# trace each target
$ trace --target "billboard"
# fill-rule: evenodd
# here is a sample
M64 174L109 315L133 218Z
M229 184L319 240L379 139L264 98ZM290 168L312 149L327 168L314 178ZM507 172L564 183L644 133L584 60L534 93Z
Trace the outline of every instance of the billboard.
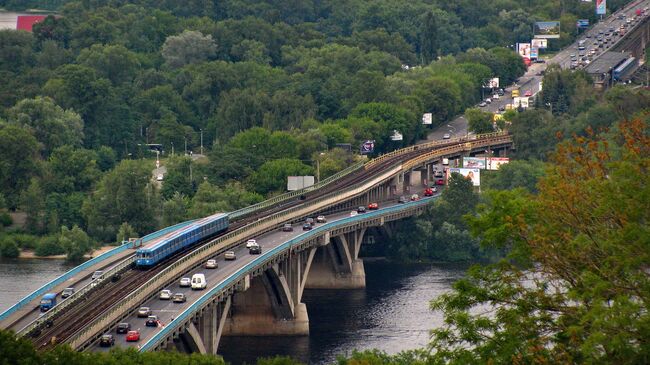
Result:
M373 152L374 150L375 141L373 140L367 140L361 144L360 149L360 153L363 154L369 154Z
M19 15L17 18L17 25L16 30L24 30L30 32L32 32L33 25L37 23L42 22L48 15Z
M560 38L560 21L547 21L543 22L534 22L534 38L542 38L546 39L553 38Z
M605 15L606 13L606 0L596 0L596 14L599 15Z
M486 167L486 161L485 157L463 157L463 162L462 166L465 168L474 168L485 169Z
M579 28L585 28L589 26L589 19L579 19L578 21L577 19L576 26Z
M521 107L524 108L524 109L529 107L529 101L528 97L517 97L513 98L513 105L517 108Z
M488 80L486 84L485 83L484 88L499 88L499 79L497 76L496 78L492 78Z
M548 46L548 40L546 39L533 39L531 42L531 47L533 47L539 49L546 49Z
M517 51L519 55L523 57L530 58L530 50L531 44L529 43L517 43Z
M501 165L509 163L509 158L502 158L492 157L487 159L487 169L490 170L498 170Z
M293 191L302 189L306 187L314 185L314 176L287 176L287 191Z
M422 124L427 125L431 125L432 123L432 113L424 113L422 117Z
M538 58L538 48L534 47L531 47L530 52L530 57L531 59L535 59Z
M448 173L447 180L449 180L450 175L455 172L459 173L467 179L471 180L474 186L480 186L480 169L476 168L450 168L446 170Z

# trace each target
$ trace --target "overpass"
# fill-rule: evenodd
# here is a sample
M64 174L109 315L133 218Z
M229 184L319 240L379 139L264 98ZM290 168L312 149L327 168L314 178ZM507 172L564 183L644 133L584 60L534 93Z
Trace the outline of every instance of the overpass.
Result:
M126 319L136 325L133 314L141 305L149 304L154 308L161 303L156 299L161 288L176 288L179 279L199 270L209 275L209 286L205 292L187 292L188 302L172 308L157 308L161 326L142 330L142 339L134 345L144 351L162 349L172 346L183 350L216 353L221 334L241 334L252 335L285 334L304 335L308 333L308 316L301 298L304 288L352 288L365 286L365 273L358 252L365 233L370 229L390 236L392 221L424 211L428 199L405 204L394 204L396 197L402 194L417 191L432 179L432 166L445 158L455 158L491 150L504 154L512 145L512 138L505 132L443 141L431 142L394 151L363 164L356 165L315 187L281 196L231 214L231 227L226 233L151 269L141 270L132 268L133 255L117 261L105 271L104 275L55 307L43 316L26 324L14 309L13 315L4 316L2 325L32 339L41 348L64 342L79 350L94 348L98 338ZM318 226L312 231L283 237L276 230L287 222L301 222L304 218L316 214L328 214L329 223ZM348 217L349 209L375 201L381 202L382 209L354 217ZM265 246L261 256L246 255L242 243L254 236ZM220 267L211 274L199 267L209 258L218 258ZM225 250L235 250L239 259L227 263L222 259ZM34 309L34 302L22 305Z

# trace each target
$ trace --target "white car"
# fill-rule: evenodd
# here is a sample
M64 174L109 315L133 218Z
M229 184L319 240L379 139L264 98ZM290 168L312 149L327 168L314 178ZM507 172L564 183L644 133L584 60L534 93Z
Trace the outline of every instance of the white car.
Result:
M171 290L165 289L160 292L159 299L164 300L170 300L173 294Z
M187 277L180 279L179 287L190 287L191 285L191 279Z
M499 94L494 94L492 97L492 99L496 100L500 99L500 98Z
M445 139L450 139L450 135L449 133L445 133L442 138Z
M250 249L252 246L257 245L257 243L255 239L249 239L246 244L246 248Z
M205 265L206 269L216 269L218 266L217 261L213 259L208 259Z
M162 175L164 174L158 174L156 180L159 181L163 181L164 176Z
M234 251L226 251L224 255L225 260L234 260L236 259L236 255Z
M483 101L478 104L480 106L478 107L483 107L487 106L487 103Z
M321 215L316 218L317 223L326 223L327 221L326 217L322 215Z
M358 213L355 209L355 211L351 211L350 213L350 217L354 217L358 215Z

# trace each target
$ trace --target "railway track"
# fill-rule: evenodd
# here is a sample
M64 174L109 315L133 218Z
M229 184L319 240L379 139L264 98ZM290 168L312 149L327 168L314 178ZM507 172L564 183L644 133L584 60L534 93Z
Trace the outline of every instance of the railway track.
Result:
M175 254L154 266L147 269L132 268L123 273L117 282L108 282L93 292L79 304L74 306L61 315L49 326L37 332L29 334L37 348L44 350L50 348L55 344L64 342L104 312L109 309L131 292L140 287L151 277L162 271L171 263L200 246L220 236L256 221L265 216L285 210L358 183L396 163L433 150L454 145L459 142L448 143L420 149L388 158L368 168L362 168L326 185L320 189L309 192L295 200L282 202L232 222L227 230L201 242L191 248Z

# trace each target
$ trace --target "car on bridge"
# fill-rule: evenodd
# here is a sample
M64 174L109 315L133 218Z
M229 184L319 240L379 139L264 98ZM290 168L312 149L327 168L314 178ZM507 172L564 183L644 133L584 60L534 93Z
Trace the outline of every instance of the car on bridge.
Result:
M167 289L165 289L160 292L159 299L164 300L170 300L173 294L171 290Z
M190 287L191 285L191 279L187 277L185 277L180 280L179 285L181 287Z
M420 199L419 195L417 194L412 194L410 198L411 201L416 201Z
M400 196L398 200L398 203L407 203L409 201L407 197L405 196Z
M368 209L371 210L375 210L379 209L378 203L374 202L368 205Z
M230 250L231 251L226 251L224 255L224 259L227 260L231 261L236 259L236 255L234 251Z
M75 289L74 287L70 287L64 289L61 294L61 298L63 298L64 299L69 297L75 293Z
M357 213L360 213L361 214L366 212L366 210L365 206L359 206L357 209Z
M257 244L256 240L254 239L249 239L246 244L246 248L248 248L253 247L252 246Z
M128 332L129 332L130 328L131 328L130 323L124 322L120 323L119 323L116 328L116 333L120 334L124 334Z
M308 231L312 229L312 225L308 223L304 223L302 227L303 231Z
M292 232L293 230L293 226L289 223L283 225L282 230L284 232Z
M213 259L208 259L205 265L206 270L207 269L215 269L219 266L218 265L217 261Z
M424 196L426 197L430 197L434 195L434 192L432 188L426 188L423 193Z
M98 270L94 272L91 277L91 281L95 280L102 276L103 275L103 271L102 270Z
M140 332L137 330L132 330L127 333L126 340L128 342L136 342L140 340Z
M197 273L192 276L191 282L191 286L192 290L202 290L206 288L207 286L207 281L205 277L205 274L201 273Z
M256 244L256 245L250 247L249 250L249 254L254 255L260 254L262 253L262 249L260 245Z
M138 310L137 315L137 316L141 318L145 318L149 316L152 312L150 308L148 307L142 307Z
M172 301L175 303L182 303L186 302L186 297L184 293L177 293L173 295Z
M316 221L319 223L326 223L327 221L326 217L323 215L321 215L317 217Z
M105 334L101 336L99 342L100 347L110 347L114 345L115 344L115 340L112 334Z
M308 224L312 226L312 228L316 224L314 219L310 217L309 217L305 219L305 224Z
M145 326L150 327L157 327L158 325L158 317L155 315L150 315L145 322Z

